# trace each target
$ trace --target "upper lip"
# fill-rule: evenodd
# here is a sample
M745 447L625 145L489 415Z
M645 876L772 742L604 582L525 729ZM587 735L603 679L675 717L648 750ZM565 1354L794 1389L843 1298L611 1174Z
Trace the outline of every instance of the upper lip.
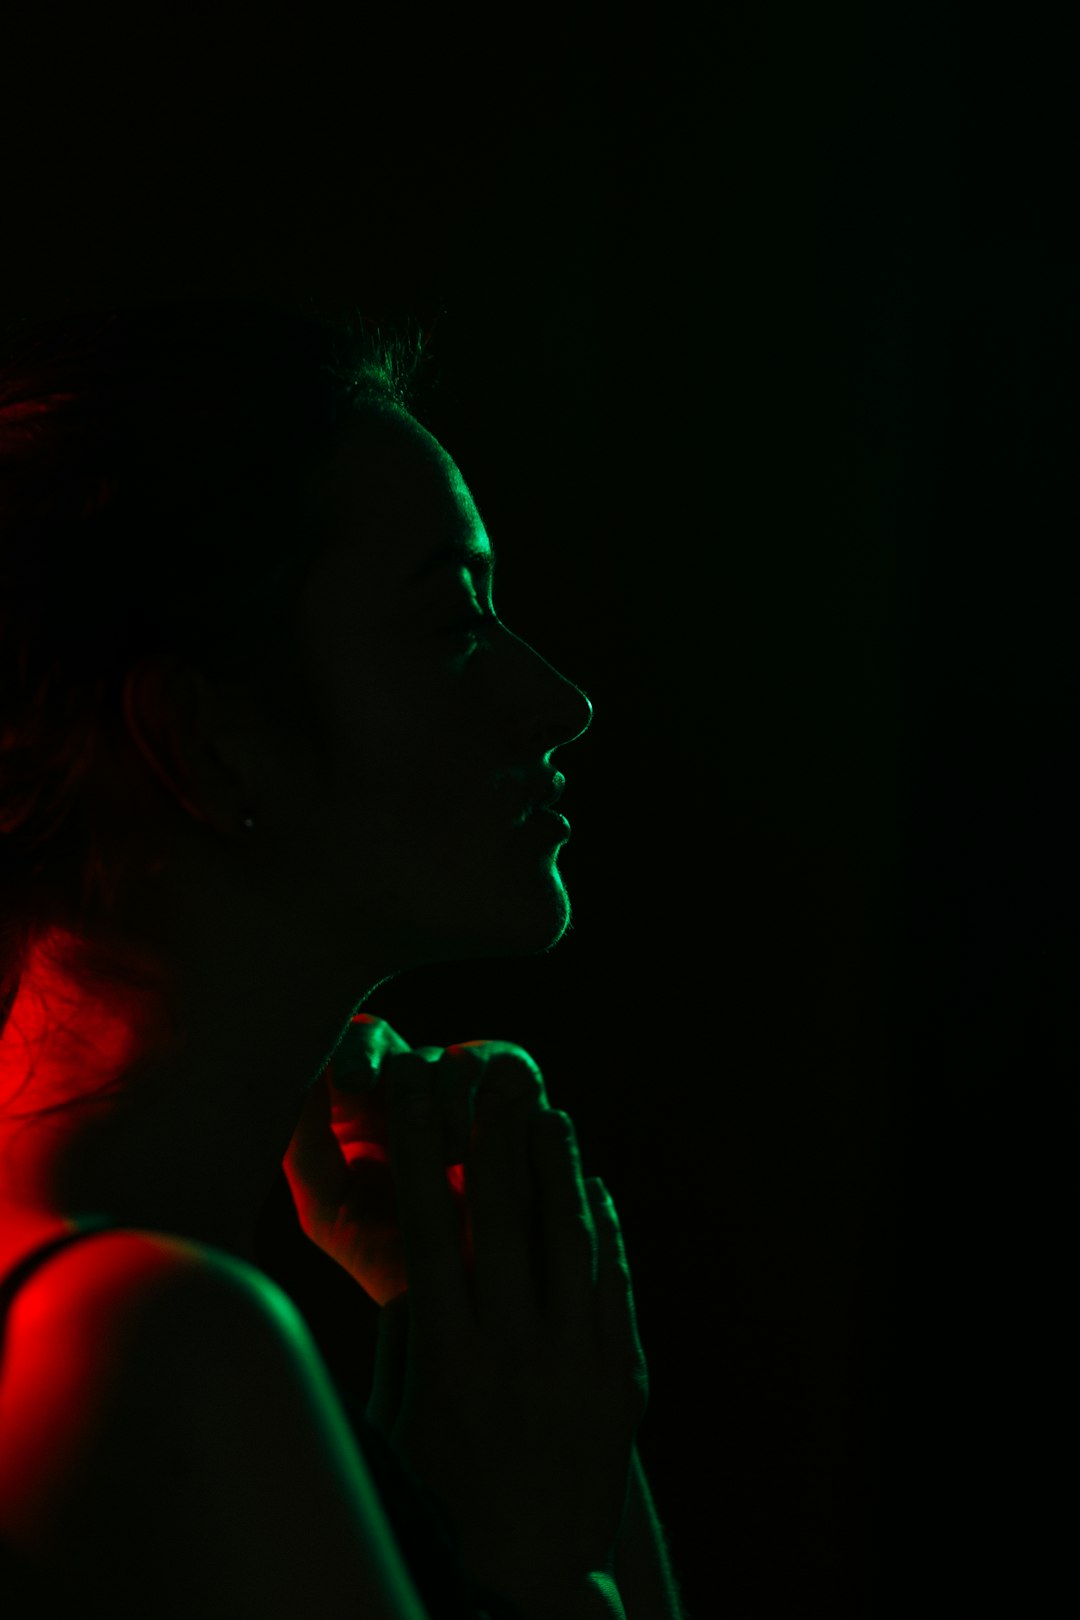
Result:
M565 787L565 777L560 771L544 777L536 786L536 797L531 799L524 812L526 816L538 810L552 808L558 801Z
M550 790L547 797L540 802L538 808L547 809L552 808L558 801L562 794L565 787L565 778L561 772L555 772L550 781Z

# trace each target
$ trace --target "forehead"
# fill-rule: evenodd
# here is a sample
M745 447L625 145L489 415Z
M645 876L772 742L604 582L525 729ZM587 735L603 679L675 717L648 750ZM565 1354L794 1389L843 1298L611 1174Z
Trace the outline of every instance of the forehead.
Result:
M471 494L453 459L428 431L402 412L388 411L347 426L319 482L318 496L330 551L347 553L362 567L369 584L377 580L388 586L407 584L435 551L454 541L487 547L487 536Z

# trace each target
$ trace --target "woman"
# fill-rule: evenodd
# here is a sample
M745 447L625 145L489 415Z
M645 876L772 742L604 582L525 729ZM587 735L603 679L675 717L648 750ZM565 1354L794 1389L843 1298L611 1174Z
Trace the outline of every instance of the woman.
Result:
M361 1007L385 980L420 963L551 950L571 912L556 860L566 825L544 810L562 785L550 757L589 726L589 700L496 617L490 540L454 461L411 412L420 373L415 348L247 300L191 301L50 323L8 342L0 375L0 1276L6 1279L0 1381L0 1540L36 1614L48 1600L107 1615L416 1620L441 1614L620 1615L619 1572L643 1547L648 1498L632 1443L647 1400L647 1376L615 1214L596 1178L583 1178L568 1117L549 1107L537 1065L517 1046L483 1041L418 1052ZM384 1306L377 1385L365 1422L352 1427L298 1311L251 1260L259 1214L283 1160L304 1231ZM434 1106L425 1123L405 1112L414 1093Z

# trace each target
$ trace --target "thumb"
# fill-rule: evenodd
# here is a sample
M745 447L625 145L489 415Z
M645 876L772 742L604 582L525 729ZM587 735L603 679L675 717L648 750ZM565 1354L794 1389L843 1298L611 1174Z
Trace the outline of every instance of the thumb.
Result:
M382 1306L379 1313L375 1363L372 1391L365 1413L366 1419L389 1441L403 1399L408 1351L409 1325L409 1300L407 1292L402 1292Z

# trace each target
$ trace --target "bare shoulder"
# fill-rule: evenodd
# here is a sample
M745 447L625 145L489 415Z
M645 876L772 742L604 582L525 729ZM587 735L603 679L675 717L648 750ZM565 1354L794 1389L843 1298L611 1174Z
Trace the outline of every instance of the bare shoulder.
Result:
M177 1387L177 1397L194 1390L220 1358L205 1358L217 1330L243 1336L245 1352L272 1348L271 1324L279 1331L302 1331L299 1315L280 1289L265 1274L219 1249L167 1234L125 1228L92 1233L48 1258L18 1290L7 1317L0 1385L0 1437L14 1410L26 1417L36 1408L39 1390L54 1410L65 1389L80 1390L118 1382L118 1368L124 1367L123 1389L131 1400L144 1383L148 1391L161 1388L162 1380L188 1370Z
M423 1620L423 1613L329 1375L305 1322L287 1295L258 1269L219 1250L156 1233L116 1231L96 1235L60 1253L36 1274L11 1313L0 1384L0 1536L84 1594L99 1580L103 1602L116 1615L146 1613L147 1581L162 1598L156 1613L219 1616L244 1610L267 1618L308 1611L333 1620Z

